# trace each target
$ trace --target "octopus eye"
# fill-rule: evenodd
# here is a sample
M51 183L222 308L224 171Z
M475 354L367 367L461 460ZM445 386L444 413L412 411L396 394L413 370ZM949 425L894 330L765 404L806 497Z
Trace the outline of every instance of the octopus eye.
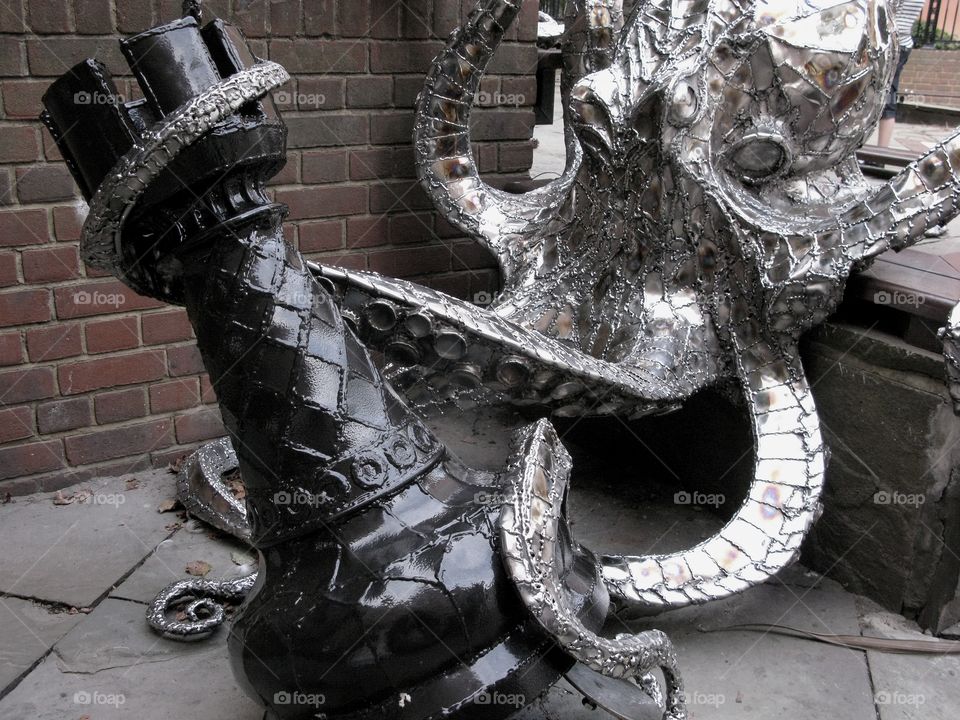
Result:
M757 182L781 175L790 163L790 155L783 138L779 135L768 133L757 133L746 136L731 147L727 155L733 171L749 181Z

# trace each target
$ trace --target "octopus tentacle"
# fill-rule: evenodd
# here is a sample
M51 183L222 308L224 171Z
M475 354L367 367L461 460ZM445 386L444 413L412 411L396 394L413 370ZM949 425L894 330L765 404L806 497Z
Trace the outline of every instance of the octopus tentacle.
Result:
M484 74L507 29L518 13L523 0L483 0L464 25L453 33L446 49L434 60L417 103L414 143L418 158L418 173L421 183L438 208L452 224L474 238L496 255L505 281L510 278L523 258L523 246L536 241L533 237L557 216L578 171L582 153L573 136L567 133L567 166L562 176L543 187L523 194L511 194L492 187L481 179L470 144L470 115Z
M577 82L586 75L611 66L616 48L624 23L623 0L579 0L567 4L567 13L564 19L567 29L562 42L563 60L563 89L565 94Z
M166 637L178 640L202 640L212 633L225 621L226 615L222 602L241 602L257 582L258 572L232 580L212 581L201 579L187 579L173 583L160 592L152 602L147 611L147 622L155 630ZM178 604L189 599L193 600L184 608L185 620L170 619L167 614Z
M686 713L683 697L683 685L672 643L664 633L654 630L632 635L623 633L612 639L601 637L584 626L568 603L555 560L559 540L567 531L563 510L571 468L571 460L548 421L542 420L519 431L519 449L512 469L513 482L508 487L502 507L500 535L504 563L532 617L572 656L593 670L609 677L635 680L642 684L650 683L649 671L661 668L666 682L665 720L684 720Z
M794 561L807 531L819 515L825 465L825 450L812 397L799 361L761 341L749 343L742 332L734 335L738 371L749 409L755 443L755 473L747 499L732 519L714 536L688 550L670 554L649 556L603 556L604 579L612 595L630 605L657 611L723 598L765 581Z

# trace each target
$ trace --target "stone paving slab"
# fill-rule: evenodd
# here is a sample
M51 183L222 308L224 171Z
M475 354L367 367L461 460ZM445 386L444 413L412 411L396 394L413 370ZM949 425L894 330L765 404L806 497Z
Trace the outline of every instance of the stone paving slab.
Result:
M879 720L956 720L960 715L960 655L929 656L892 654L871 651L867 653L873 679ZM916 624L902 617L883 610L868 600L862 599L863 610L862 623L863 634L871 636L915 640L931 640Z
M86 502L60 506L53 505L54 494L42 494L18 499L0 507L0 545L4 553L0 575L0 594L9 594L79 607L89 607L170 534L164 527L175 519L174 515L158 513L157 509L163 499L174 495L172 474L162 470L136 474L139 484L136 489L127 489L126 478L114 478L86 483L79 487L89 489L92 494Z
M19 677L45 655L54 644L86 616L80 613L70 614L64 611L55 611L33 602L11 597L0 598L0 692Z
M183 643L166 639L151 630L145 620L146 605L139 603L107 598L88 617L61 640L53 649L57 667L64 673L94 674L106 669L123 668L167 662L173 659L217 655L223 652L223 633L218 633L219 641ZM158 670L158 679L163 676L162 670Z
M112 591L111 597L132 600L143 603L150 603L162 589L174 582L192 577L186 571L187 564L197 561L206 562L212 567L206 579L230 579L246 575L256 570L256 552L240 542L226 536L196 520L189 520L173 536L162 541L151 555L121 584Z
M225 645L217 643L213 652L174 655L165 662L152 662L105 670L92 674L62 672L50 656L10 694L0 702L0 720L77 720L86 715L92 720L136 719L141 720L262 720L262 710L237 686L229 667Z
M762 585L738 596L706 606L672 612L657 618L610 623L608 629L615 632L653 628L665 630L676 646L685 682L691 720L769 720L777 717L798 720L824 720L841 717L845 720L876 720L872 688L864 653L796 638L746 631L715 632L719 629L741 624L768 623L827 633L858 634L859 627L854 598L833 581L824 580L814 587L793 586L784 583Z

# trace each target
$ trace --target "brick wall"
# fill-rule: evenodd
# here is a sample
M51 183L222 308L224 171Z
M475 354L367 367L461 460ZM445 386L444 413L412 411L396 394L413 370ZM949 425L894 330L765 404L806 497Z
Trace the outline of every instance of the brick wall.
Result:
M222 434L213 391L205 375L183 311L139 296L80 262L77 243L83 216L75 187L48 134L37 121L42 93L54 78L88 55L102 59L116 73L126 72L116 39L178 17L180 2L165 0L6 0L0 4L0 496L53 489L101 476L164 465L204 440ZM438 218L416 182L411 144L413 103L430 62L472 2L453 0L223 0L206 3L206 18L217 15L243 26L257 54L283 63L295 78L276 96L290 129L288 163L272 185L276 199L291 206L287 235L308 256L324 262L413 278L465 298L493 288L497 281L493 258ZM510 107L485 108L473 119L478 163L492 183L527 174L532 159L536 4L528 1L522 19L500 51L484 91L512 97ZM117 83L128 99L139 95L128 74Z
M904 103L955 108L960 109L960 50L942 50L917 48L912 51L901 77L900 90Z

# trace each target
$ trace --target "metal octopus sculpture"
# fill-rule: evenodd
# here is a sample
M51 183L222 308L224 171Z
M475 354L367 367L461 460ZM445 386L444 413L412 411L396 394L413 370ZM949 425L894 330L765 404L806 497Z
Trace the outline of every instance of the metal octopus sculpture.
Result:
M152 626L171 637L202 638L224 620L218 601L246 597L228 639L236 675L272 718L501 717L515 708L477 703L492 691L531 700L576 662L608 679L634 678L655 697L654 668L665 674L664 716L684 718L681 680L669 640L657 631L608 639L597 634L611 597L653 611L720 598L763 581L792 561L819 508L825 456L812 397L796 352L799 334L828 317L850 272L888 248L900 249L953 216L960 177L960 139L952 137L877 191L866 186L853 154L877 119L897 52L886 1L767 3L708 0L639 2L625 19L619 0L575 2L564 47L568 164L561 178L527 194L513 195L484 184L470 154L469 115L481 78L521 2L484 0L433 64L418 104L415 137L421 181L449 220L490 249L500 261L505 288L492 308L480 308L408 282L308 263L282 239L283 207L270 202L262 186L283 164L285 128L265 94L288 78L279 65L254 59L236 29L217 20L200 29L199 12L121 43L146 98L76 106L76 92L117 95L104 66L88 60L57 81L45 97L45 119L91 206L82 237L85 261L115 274L139 292L186 306L231 439L199 450L180 475L181 496L191 512L249 541L262 555L258 575L232 582L182 581L162 592L147 614ZM714 538L672 556L598 557L573 541L563 513L571 462L546 418L516 432L513 460L500 474L464 467L418 419L415 407L465 394L560 415L617 413L633 417L676 408L695 392L712 384L737 390L746 403L755 434L756 476L741 510ZM219 477L238 464L248 492L244 507L233 500ZM502 506L476 506L477 490L502 493ZM371 363L369 350L383 351L394 364L383 372ZM186 599L185 622L168 618L170 606ZM947 348L960 348L960 331L945 331ZM290 698L323 698L323 708Z

